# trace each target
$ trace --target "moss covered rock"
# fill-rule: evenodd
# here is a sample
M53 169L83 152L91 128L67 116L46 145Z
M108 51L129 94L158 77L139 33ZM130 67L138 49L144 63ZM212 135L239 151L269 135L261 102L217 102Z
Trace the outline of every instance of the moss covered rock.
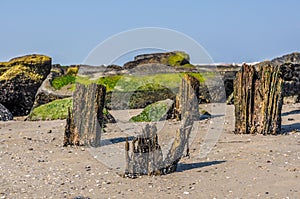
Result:
M174 53L167 57L168 63L167 61L168 65L177 67L181 66L192 67L192 66L189 62L189 55L183 52L179 51L175 51Z
M27 120L33 121L38 120L49 120L62 119L66 119L68 114L68 107L70 107L72 111L72 98L64 98L66 99L61 99L55 100L51 102L40 106L32 110L30 114L28 115Z
M40 86L49 73L51 68L51 58L47 56L33 54L35 55L30 55L16 58L12 59L8 62L0 62L0 102L15 116L22 116L27 115L30 111L32 107L35 97L37 91Z
M124 69L131 69L143 64L154 64L152 63L168 65L173 67L188 68L194 68L194 66L193 65L189 63L190 58L188 54L184 52L180 51L174 51L172 52L159 53L145 54L139 55L134 58L134 61L131 61L124 64Z
M66 66L62 66L58 64L52 65L50 73L44 81L38 90L35 99L34 103L33 108L35 108L43 104L46 104L57 99L61 99L71 97L73 93L73 91L75 87L74 85L79 66L72 66L70 67Z
M72 110L73 102L72 97L68 97L70 98L58 99L57 99L46 104L40 105L40 106L33 109L30 113L26 119L30 121L47 120L66 119L68 115L68 108L69 106L71 111ZM103 117L104 123L114 123L116 122L114 117L104 108L103 111Z
M169 111L174 103L173 100L167 99L165 100L156 102L145 107L145 108L139 115L135 116L130 119L131 122L151 122L160 121L166 119Z

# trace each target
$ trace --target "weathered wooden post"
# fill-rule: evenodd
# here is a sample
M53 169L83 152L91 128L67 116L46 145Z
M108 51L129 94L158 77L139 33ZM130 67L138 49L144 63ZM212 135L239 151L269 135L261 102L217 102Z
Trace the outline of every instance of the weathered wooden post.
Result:
M179 119L180 120L182 119L185 112L189 110L189 111L194 110L198 113L197 110L199 110L198 108L199 88L200 84L198 79L194 77L187 74L184 74L184 75L179 88L179 92L177 96L176 95L175 110L175 118ZM192 103L187 103L189 99L194 101L189 101Z
M64 142L64 146L71 145L99 146L100 146L101 133L102 129L103 119L103 110L105 99L106 91L106 87L102 85L98 85L94 84L86 85L76 83L76 89L73 95L73 110L69 112L69 117L67 118L67 122L65 130Z
M134 177L137 175L155 175L168 174L176 171L177 165L181 158L184 152L185 146L187 146L187 156L189 152L188 141L194 121L198 119L199 114L197 92L193 89L197 87L197 83L193 77L185 75L180 86L180 91L178 99L180 99L178 110L180 110L180 117L182 117L182 121L181 128L176 131L175 139L164 160L162 152L158 139L157 130L155 124L147 125L143 130L142 134L133 139L131 151L131 155L129 155L129 144L128 139L126 139L125 148L125 160L126 158L125 172L124 176L130 177Z
M263 62L256 65L248 65L244 64L241 69L237 74L234 83L234 93L235 115L236 120L235 125L235 133L240 134L278 134L281 130L281 124L282 94L282 86L283 80L281 74L281 69L280 65L277 65L270 62Z

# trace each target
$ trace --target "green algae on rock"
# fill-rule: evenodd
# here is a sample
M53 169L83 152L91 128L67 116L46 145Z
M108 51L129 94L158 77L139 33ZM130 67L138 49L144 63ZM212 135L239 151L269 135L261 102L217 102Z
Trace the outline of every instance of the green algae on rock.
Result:
M131 118L130 119L131 122L153 122L163 120L167 118L167 114L175 101L168 99L165 100L159 101L149 105L145 107L145 109L138 115Z
M28 116L27 120L33 121L38 120L47 120L66 119L67 117L68 111L68 107L72 107L72 98L63 98L65 99L61 99L55 100L51 102L40 106L32 110L30 114Z

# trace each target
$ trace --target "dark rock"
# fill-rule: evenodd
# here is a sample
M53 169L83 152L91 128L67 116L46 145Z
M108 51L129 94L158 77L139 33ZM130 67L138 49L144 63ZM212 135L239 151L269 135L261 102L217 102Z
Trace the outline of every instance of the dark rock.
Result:
M49 73L51 68L51 58L47 56L33 54L35 55L30 55L16 58L12 59L8 62L4 62L0 63L0 102L8 109L9 109L14 116L22 116L27 115L30 111L33 105L36 93L38 89L42 83Z
M113 65L108 65L107 68L108 71L119 71L124 69L122 67L118 65L112 64Z
M286 63L282 65L281 64L281 69L284 82L283 87L283 95L286 97L295 96L299 96L297 97L296 97L296 101L299 101L300 91L300 64Z
M291 54L284 55L280 57L274 58L271 62L275 63L276 64L292 63L296 64L300 64L300 54L299 52L295 52L293 53L289 53Z
M139 90L132 92L118 92L116 91L107 93L106 104L106 106L109 110L114 109L120 110L125 109L132 109L145 108L146 106L156 102L159 101L167 99L171 99L175 100L175 96L176 96L175 92L174 92L167 88L160 88L162 89L150 90Z
M0 121L5 121L12 120L13 118L13 116L11 112L5 107L1 104L0 105Z
M62 66L55 64L57 65L52 65L51 71L47 77L39 88L36 94L34 104L32 108L32 110L37 107L41 105L46 104L55 100L60 99L67 98L72 96L73 92L67 89L64 89L56 90L52 87L51 83L54 78L62 76L66 74L67 72L67 68L69 67L60 67Z

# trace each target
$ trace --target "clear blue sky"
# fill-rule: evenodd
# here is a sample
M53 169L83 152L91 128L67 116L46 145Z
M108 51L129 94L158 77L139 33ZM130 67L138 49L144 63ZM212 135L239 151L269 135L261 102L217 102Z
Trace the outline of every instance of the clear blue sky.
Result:
M77 1L73 0L51 0L47 1L31 0L0 0L0 61L5 61L16 56L33 53L47 54L53 58L53 63L70 64L81 63L92 49L101 42L113 35L126 30L144 27L159 27L173 29L188 35L201 44L216 62L250 62L268 59L294 51L300 51L300 1L296 0L267 0L237 1L229 0L225 1L209 0L205 1L197 0L178 1L174 0L153 0L149 1L143 0L108 0L104 1L96 0Z

